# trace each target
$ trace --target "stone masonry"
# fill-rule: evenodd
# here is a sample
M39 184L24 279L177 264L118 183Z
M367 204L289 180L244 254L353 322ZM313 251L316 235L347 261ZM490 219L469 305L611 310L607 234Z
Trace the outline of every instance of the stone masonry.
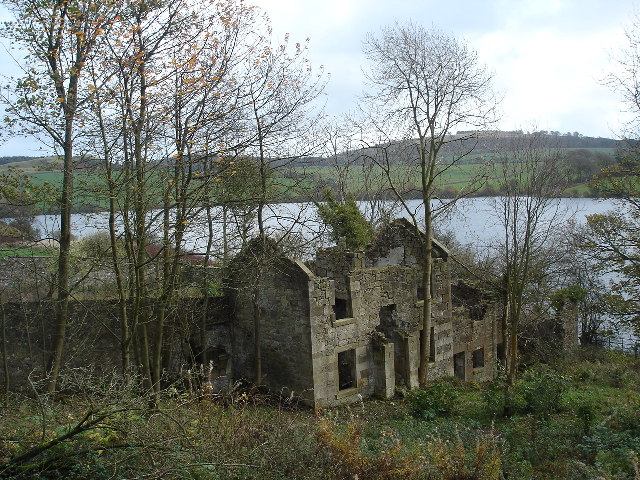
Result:
M229 295L232 308L223 343L215 332L210 332L209 344L224 352L224 373L232 379L245 378L253 380L256 324L259 328L263 384L275 391L287 391L300 396L317 408L356 401L371 396L390 398L397 388L411 389L418 386L419 345L422 325L421 270L421 232L406 220L396 220L383 229L365 251L349 252L343 244L319 252L315 260L307 264L284 257L272 241L260 247L255 243L241 253L232 266ZM430 378L455 375L462 379L480 381L494 378L496 366L496 341L499 337L495 315L489 308L478 309L463 302L453 305L448 250L434 240L432 282L433 314L430 356ZM258 256L256 247L270 250Z

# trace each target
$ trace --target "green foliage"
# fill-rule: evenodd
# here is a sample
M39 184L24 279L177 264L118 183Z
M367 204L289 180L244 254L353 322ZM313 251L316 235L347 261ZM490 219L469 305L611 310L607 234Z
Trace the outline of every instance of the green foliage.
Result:
M5 470L0 476L19 479L146 478L317 480L370 479L492 480L501 478L531 480L634 479L640 445L640 398L637 363L628 357L605 352L598 356L590 354L590 362L576 362L561 373L539 365L525 372L506 398L517 411L511 417L488 417L470 407L482 397L505 403L504 384L498 381L483 385L460 385L448 380L435 382L425 391L410 392L405 400L374 401L322 411L295 408L294 404L245 392L233 392L225 396L195 390L181 391L178 386L163 393L157 409L150 410L144 388L134 378L129 385L114 377L101 377L79 372L72 382L62 377L64 390L75 393L58 399L47 396L28 398L12 395L10 405L0 412L0 471L13 460L12 471ZM82 424L88 427L17 466L14 459L72 431L90 411L95 412ZM630 372L632 381L625 387L607 385L606 373L624 367ZM433 420L426 422L410 416L417 410L437 410ZM444 404L447 414L438 411ZM536 393L548 399L535 399Z
M583 439L579 446L588 459L613 478L630 478L633 471L637 466L637 457L634 456L640 449L640 405L636 404L636 408L630 408L614 412L606 418L604 422L595 425Z
M546 365L541 364L529 369L528 369L514 387L517 395L521 395L524 401L522 413L532 413L538 415L545 415L560 412L562 408L562 404L563 395L567 389L568 385L567 378L552 370Z
M0 248L0 258L13 257L52 257L54 253L52 249L29 247L20 248L10 247Z
M438 417L444 417L453 415L456 411L460 394L458 388L450 381L445 379L433 382L424 389L412 390L407 393L407 398L411 414L417 418L425 420L432 420Z
M586 289L579 285L574 285L554 292L550 297L552 306L556 311L561 310L567 302L577 303L585 300L588 293Z
M638 200L640 196L640 166L636 144L631 150L619 157L616 165L603 169L598 177L594 179L593 186L606 196L620 199L618 209L602 214L595 214L587 216L587 228L580 247L593 259L600 272L613 273L615 278L605 299L607 310L640 335L640 314L637 307L640 297L640 204Z
M636 384L639 380L638 373L633 371L626 365L618 365L608 362L595 361L597 362L583 362L574 366L571 370L572 377L576 380L596 385L617 388L627 388Z
M511 410L510 406L514 399L507 391L507 385L504 377L500 377L487 383L483 391L483 413L489 418L499 418L504 416Z
M110 237L108 232L97 232L87 236L78 242L76 248L79 255L93 259L103 259L109 255L110 255L111 245Z
M488 384L484 392L485 413L492 418L517 414L531 414L541 416L545 416L563 411L563 396L568 387L568 379L543 364L539 364L527 370L519 380L511 386L507 385L505 379L499 378Z
M323 197L323 203L316 203L317 210L322 220L330 229L330 237L333 241L337 242L344 237L348 248L355 250L361 249L369 243L373 237L373 229L371 225L364 217L359 209L354 196L350 195L344 202L337 201L330 190L325 190Z

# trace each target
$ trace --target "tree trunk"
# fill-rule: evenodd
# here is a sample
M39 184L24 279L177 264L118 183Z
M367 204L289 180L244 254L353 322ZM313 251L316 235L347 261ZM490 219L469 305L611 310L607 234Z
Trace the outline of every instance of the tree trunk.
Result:
M4 304L0 299L0 325L1 333L3 365L4 379L4 390L5 394L4 403L5 407L8 407L9 403L9 394L10 384L8 358L8 350L6 330L6 316Z
M258 285L256 285L252 298L254 319L254 366L255 386L260 387L262 380L261 344L260 340L261 336L260 330L261 324L261 317L258 302Z
M420 348L419 379L420 386L425 387L428 381L429 361L431 339L432 313L431 276L433 262L432 257L432 222L430 201L427 197L424 202L425 224L423 269L422 270L423 291L422 326L422 331Z
M50 394L55 391L62 363L68 317L69 289L69 261L71 241L71 219L73 176L73 153L71 141L73 132L72 123L68 118L65 133L65 142L63 168L63 179L60 215L61 219L60 242L60 250L58 260L55 308L55 322L53 338L53 353L50 363L50 375L47 389Z

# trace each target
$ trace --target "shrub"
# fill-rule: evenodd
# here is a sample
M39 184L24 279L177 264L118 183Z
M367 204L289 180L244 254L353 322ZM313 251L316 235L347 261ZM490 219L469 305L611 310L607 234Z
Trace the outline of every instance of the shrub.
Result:
M515 413L521 413L527 411L527 401L523 394L523 390L516 385L509 387L504 377L500 377L488 383L483 393L484 407L485 414L490 418L495 418L508 417Z
M407 396L410 412L414 417L426 420L432 420L439 416L450 416L454 414L456 409L459 398L459 392L456 386L449 381L445 380L440 380L430 384L427 388L408 392Z
M579 363L569 368L570 375L574 379L580 381L608 387L619 388L634 388L640 380L640 376L638 374L636 361L629 357L618 352L600 350L599 356L591 355L593 358ZM597 351L595 348L590 351Z
M563 396L568 386L568 379L554 371L547 366L540 364L529 369L523 374L522 378L509 387L504 379L500 378L488 383L483 395L486 414L492 418L507 416L514 414L526 414L547 415L562 411L564 407Z
M564 397L565 409L572 412L577 416L581 423L583 432L583 435L589 435L593 423L595 419L600 412L603 400L601 396L592 391L587 393L577 392L569 392Z
M330 190L325 190L323 194L323 203L316 203L316 207L319 215L323 222L329 227L330 233L330 238L337 243L343 237L345 238L347 247L351 249L361 249L370 242L373 237L373 226L368 222L359 209L354 196L352 194L342 202L336 200Z
M524 411L521 413L531 413L541 415L546 415L559 412L562 408L562 399L568 385L567 379L563 376L552 370L548 366L540 364L526 371L521 380L516 383L515 387L517 391L524 399Z

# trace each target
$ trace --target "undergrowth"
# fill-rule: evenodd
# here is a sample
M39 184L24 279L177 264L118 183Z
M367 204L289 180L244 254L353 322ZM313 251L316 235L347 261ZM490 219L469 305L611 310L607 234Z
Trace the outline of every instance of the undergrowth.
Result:
M322 479L348 480L426 479L433 480L566 479L640 480L638 457L640 450L640 369L637 361L610 353L567 363L561 370L539 365L527 369L511 387L499 380L482 385L446 379L392 401L371 400L360 404L315 412L292 400L244 391L221 397L198 391L183 394L174 388L166 391L158 408L150 409L148 399L135 381L125 382L78 373L68 380L77 387L64 396L10 394L9 405L0 411L0 478L93 479L131 478L144 479Z

